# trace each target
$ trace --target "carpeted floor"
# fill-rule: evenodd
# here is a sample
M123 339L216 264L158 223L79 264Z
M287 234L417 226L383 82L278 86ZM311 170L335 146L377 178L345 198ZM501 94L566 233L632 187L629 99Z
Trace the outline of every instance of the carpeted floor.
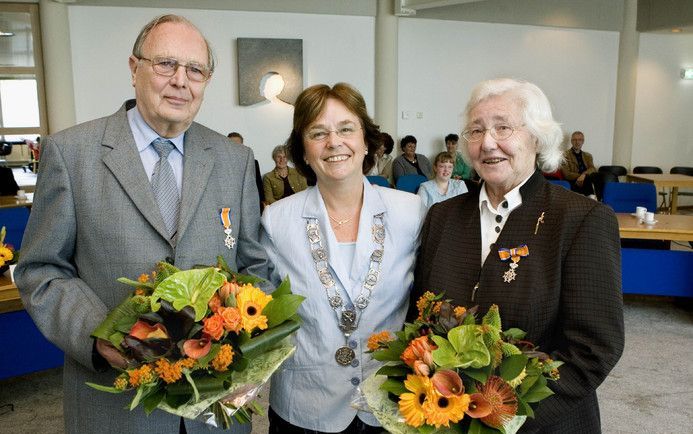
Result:
M688 432L693 424L693 407L689 404L693 400L693 306L690 301L686 304L669 298L626 296L625 305L626 346L622 359L606 381L598 390L602 417L603 432L609 434L651 433L664 434L676 434ZM25 434L62 434L62 415L61 368L21 377L0 381L0 433ZM267 433L267 418L255 418L253 434ZM266 409L266 396L260 399Z

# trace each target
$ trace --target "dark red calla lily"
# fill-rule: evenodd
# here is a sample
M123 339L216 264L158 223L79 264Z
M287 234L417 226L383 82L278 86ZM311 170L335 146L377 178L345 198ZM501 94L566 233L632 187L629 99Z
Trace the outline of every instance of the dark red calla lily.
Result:
M431 382L434 388L442 395L446 397L457 396L461 396L464 392L464 386L460 377L455 371L447 369L442 369L435 372L431 379Z
M484 395L480 393L475 393L470 396L470 402L468 408L465 413L472 418L479 419L487 416L491 413L492 409L491 405Z

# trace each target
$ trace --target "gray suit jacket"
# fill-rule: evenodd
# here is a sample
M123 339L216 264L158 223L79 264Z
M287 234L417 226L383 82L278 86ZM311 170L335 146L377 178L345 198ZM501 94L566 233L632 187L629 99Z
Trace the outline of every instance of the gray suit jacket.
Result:
M125 113L135 102L129 101L114 115L81 124L46 138L35 198L15 276L24 305L43 334L65 352L64 383L65 430L70 433L177 433L179 418L160 412L146 417L141 407L130 413L124 407L133 394L114 395L98 392L85 385L86 381L107 385L114 380L114 371L96 373L92 361L93 340L89 335L110 310L125 298L130 289L115 280L122 276L134 278L151 270L157 261L171 258L177 267L188 268L196 264L213 264L217 255L223 255L233 269L265 277L268 259L259 243L259 209L252 151L245 147L229 145L225 137L194 122L185 134L183 184L178 232L175 244L170 241L135 144ZM226 249L219 214L221 207L230 207L233 233L238 242L234 249ZM188 433L204 432L199 424L187 422Z

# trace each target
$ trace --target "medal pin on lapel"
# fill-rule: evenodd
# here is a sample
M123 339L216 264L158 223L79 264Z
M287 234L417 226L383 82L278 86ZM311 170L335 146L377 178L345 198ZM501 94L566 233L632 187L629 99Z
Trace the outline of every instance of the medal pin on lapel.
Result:
M221 223L224 229L225 238L224 243L227 248L230 249L234 248L236 244L236 241L232 234L232 229L230 215L230 208L222 208L220 213L220 217Z

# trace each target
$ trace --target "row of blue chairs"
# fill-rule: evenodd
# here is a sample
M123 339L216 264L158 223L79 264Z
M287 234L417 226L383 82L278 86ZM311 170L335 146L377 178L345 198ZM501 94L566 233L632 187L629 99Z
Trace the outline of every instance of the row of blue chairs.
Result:
M602 201L616 211L622 213L635 211L636 207L641 206L646 207L648 211L655 212L657 208L657 192L654 184L644 183L631 183L607 182L604 186ZM570 185L568 181L562 180L548 180L552 183L563 187L570 190Z
M421 183L427 181L427 177L420 175L403 175L398 178L395 187L396 189L416 194ZM390 187L388 180L382 176L375 175L373 176L367 176L369 183L386 187Z

